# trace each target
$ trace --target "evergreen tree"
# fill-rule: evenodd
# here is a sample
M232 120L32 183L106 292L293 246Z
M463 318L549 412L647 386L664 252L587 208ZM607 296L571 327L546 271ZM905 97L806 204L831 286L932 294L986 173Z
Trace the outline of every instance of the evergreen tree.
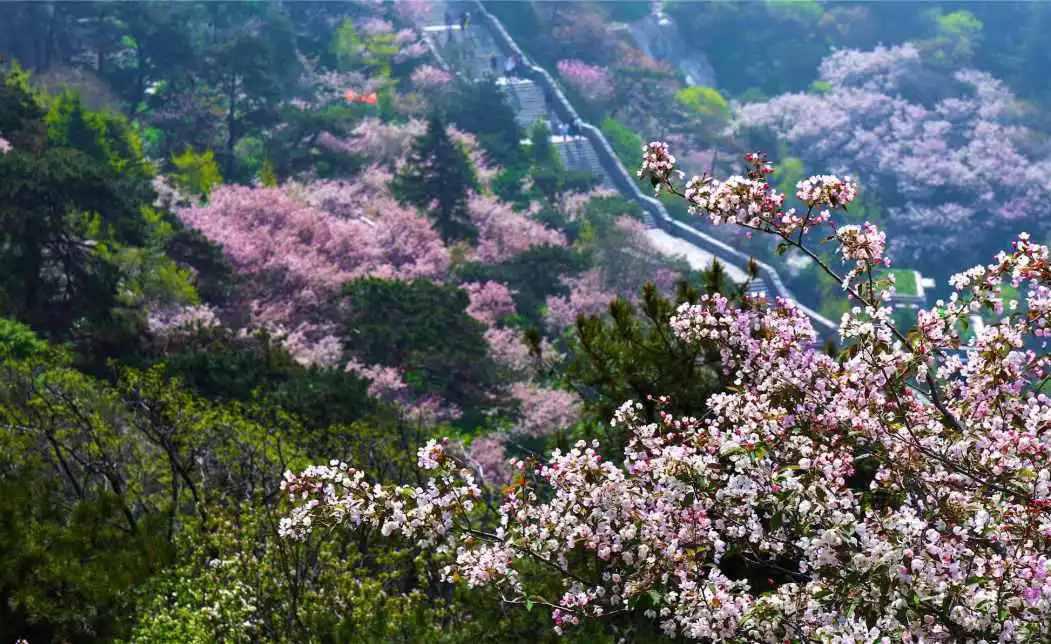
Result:
M465 151L449 137L445 125L438 116L431 116L426 133L415 141L406 168L395 177L392 187L398 199L425 210L434 221L437 229L445 241L475 237L476 233L468 214L468 191L479 187L473 168Z

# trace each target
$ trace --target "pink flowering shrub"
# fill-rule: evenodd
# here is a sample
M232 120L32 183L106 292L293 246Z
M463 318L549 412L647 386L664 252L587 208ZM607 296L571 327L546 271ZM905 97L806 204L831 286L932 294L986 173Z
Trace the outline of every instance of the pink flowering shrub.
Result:
M487 263L497 263L511 258L535 246L549 245L556 246L566 246L565 237L558 231L551 229L521 213L514 211L510 205L490 196L471 194L468 204L469 215L472 222L478 230L478 244L475 250L475 258L479 261Z
M179 218L222 247L236 270L249 277L241 294L251 310L254 325L278 325L294 333L308 328L322 330L341 286L353 278L368 276L387 278L445 278L449 264L448 253L427 220L388 197L368 198L360 218L345 219L296 199L283 189L223 186L213 191L207 204L177 210ZM350 187L344 204L356 195L369 195L369 191Z
M468 457L482 480L491 485L505 485L511 481L512 469L506 453L505 438L499 435L489 435L476 438L471 441Z
M13 148L9 141L1 136L0 137L0 154L6 154L10 152Z
M529 436L544 436L570 427L580 418L580 399L572 392L549 388L530 383L514 383L510 389L512 397L518 401L520 408L520 417L514 431Z
M470 304L466 310L467 314L488 325L492 325L502 318L515 313L515 306L511 291L504 285L497 282L488 281L483 283L466 283L461 286L469 294Z
M430 65L421 65L414 70L411 75L411 80L414 85L421 90L430 91L441 89L448 86L452 81L452 75L448 72L438 67Z
M605 311L612 300L618 295L604 288L602 281L602 272L598 269L593 269L577 277L565 277L562 281L570 289L568 296L549 296L546 301L547 311L545 319L550 328L557 330L572 326L579 315L598 315Z
M935 258L959 260L961 252L973 262L988 256L989 245L974 243L976 230L986 237L1009 234L1022 221L1036 233L1047 234L1046 204L1051 197L1051 158L1033 142L1046 136L1020 124L1025 107L1002 82L983 72L964 68L951 73L924 66L917 48L909 44L865 52L847 50L834 52L821 63L819 79L828 86L823 93L793 93L739 107L738 115L741 126L767 129L799 150L812 166L839 171L849 167L870 185L879 186L879 197L889 215L887 226L893 237L891 250L901 259L926 261L937 271Z
M863 642L1048 641L1051 637L1051 400L1041 389L1051 374L1045 343L1051 332L1051 251L1023 234L991 263L954 276L952 297L919 314L919 324L908 336L894 327L886 297L891 286L873 275L886 260L883 234L871 226L841 226L832 220L851 201L852 183L835 177L814 177L796 187L809 197L805 212L790 212L766 180L772 168L761 155L748 155L748 174L719 181L706 176L678 186L675 162L666 146L649 145L641 174L713 222L767 234L812 257L857 303L841 320L840 337L848 350L835 358L816 348L818 338L807 316L789 300L746 299L741 307L716 294L679 306L666 331L717 356L730 388L710 396L705 416L681 418L665 413L648 422L641 401L626 401L609 423L628 439L622 463L605 461L599 440L555 450L544 460L513 461L515 478L492 517L482 511L482 490L471 471L444 442L431 441L418 451L418 466L430 476L418 486L383 487L366 481L362 472L340 462L287 474L284 488L295 506L280 526L288 537L303 537L316 526L365 526L452 553L444 577L467 586L491 588L510 603L545 607L557 633L587 621L623 616L651 620L670 637L723 642ZM559 425L565 405L543 400L535 386L518 385L519 395L536 416L523 430L533 435ZM806 232L826 230L849 271L842 273L809 249ZM960 321L983 308L997 317L965 342L958 333ZM1003 284L1019 289L1020 302L1004 307Z
M521 331L511 328L495 327L487 330L484 336L489 348L489 355L496 364L517 375L529 375L533 368L535 360L530 353L529 347L522 338Z
M614 85L611 75L605 68L591 65L576 59L567 59L556 62L559 74L564 81L588 101L601 102L610 100L614 94Z
M411 147L413 140L422 135L425 130L425 125L421 120L413 119L403 124L387 123L375 118L366 118L352 131L352 137L346 144L345 150L351 153L360 154L374 163L393 165L405 158Z
M357 375L369 381L368 395L388 403L398 410L404 419L422 426L432 426L442 421L455 420L461 416L461 411L455 406L434 395L417 395L404 380L401 370L393 367L378 365L366 366L355 360L351 360L345 367L346 371Z

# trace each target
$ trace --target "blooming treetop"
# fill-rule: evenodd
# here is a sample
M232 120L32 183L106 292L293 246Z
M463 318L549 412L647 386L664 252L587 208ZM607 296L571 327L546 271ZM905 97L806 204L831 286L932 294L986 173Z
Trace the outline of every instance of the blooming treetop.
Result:
M1042 137L1018 123L1025 107L1002 82L983 72L966 68L951 73L924 67L918 49L911 44L868 51L843 50L832 53L820 65L820 80L828 86L822 93L792 93L740 106L738 117L740 125L767 129L800 150L808 162L833 169L849 168L879 187L889 215L888 223L897 255L911 259L944 252L945 259L975 250L973 231L978 228L1003 234L1024 224L1040 227L1051 191L1046 178L1051 170L1051 158L1033 142Z
M611 99L615 91L611 75L605 68L591 65L576 59L567 59L558 61L557 68L562 79L588 100L599 102Z
M280 527L287 536L303 536L318 524L366 525L449 553L446 579L495 589L510 603L547 607L558 632L586 620L650 619L670 635L712 641L757 642L806 641L851 642L1049 641L1051 632L1051 400L1041 389L1051 374L1043 343L1051 332L1051 257L1024 234L992 263L956 275L952 297L919 314L919 325L907 335L894 327L886 300L890 288L872 275L885 259L883 234L870 225L841 227L832 237L849 269L844 275L821 262L857 302L841 321L840 335L848 350L837 359L815 349L816 333L793 302L746 299L741 307L716 294L679 307L669 332L719 354L730 387L709 399L704 418L662 417L647 424L638 401L625 402L610 423L629 436L623 463L603 461L598 441L555 451L544 461L514 461L515 476L494 516L485 514L473 469L438 441L419 450L419 466L431 476L418 486L384 487L366 482L362 473L339 461L286 476L285 488L295 505ZM771 168L760 154L748 156L749 174L718 181L706 176L675 186L675 162L665 145L647 145L641 173L712 221L767 233L821 261L807 246L806 233L816 227L834 228L832 213L851 203L853 183L833 177L814 177L798 184L807 212L791 214L765 180ZM957 332L959 321L984 306L1001 316L964 344ZM1000 288L1005 281L1022 291L1023 304L1004 311Z

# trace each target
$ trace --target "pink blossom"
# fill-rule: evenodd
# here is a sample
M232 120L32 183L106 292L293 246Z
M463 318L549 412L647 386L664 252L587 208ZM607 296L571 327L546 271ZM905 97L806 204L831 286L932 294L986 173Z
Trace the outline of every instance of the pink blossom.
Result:
M393 32L393 26L387 21L377 18L368 18L361 23L359 28L362 34L368 36L372 36L388 34Z
M576 59L559 60L556 67L562 79L587 100L598 102L606 101L612 98L614 93L614 88L611 76L605 68L594 66Z
M6 154L10 152L13 148L9 141L1 136L0 137L0 154Z
M514 211L511 206L490 196L471 194L468 205L470 218L479 231L478 247L474 250L477 260L488 263L495 263L503 261L537 246L547 245L556 246L566 246L566 240L560 232L549 228L521 213Z
M241 296L250 304L254 324L279 324L294 332L303 324L324 324L344 282L363 276L410 279L419 277L443 279L449 267L448 253L428 221L388 197L372 197L369 191L350 187L341 207L353 211L349 203L359 195L363 200L358 218L348 220L291 197L288 191L278 188L252 188L226 185L214 190L207 204L177 210L179 218L222 247L235 269L249 277Z
M414 85L422 90L431 90L440 89L448 86L452 80L452 75L440 68L430 65L421 65L415 69L411 75L411 80Z
M567 428L574 424L580 417L580 401L576 394L567 391L547 388L533 384L516 383L511 386L511 394L520 404L520 419L515 428L515 432L531 436L545 436Z
M403 124L385 123L375 118L366 118L352 131L352 138L344 143L342 149L349 153L362 155L373 163L393 165L405 158L414 140L423 134L426 128L424 123L416 119L412 119Z
M594 269L578 277L563 278L563 282L571 290L567 296L548 296L547 301L547 312L545 319L549 327L557 331L573 325L579 315L597 315L603 313L617 294L603 288L601 271Z
M504 436L496 435L489 435L476 438L471 441L469 455L470 460L474 463L483 481L492 485L503 485L509 483L511 479L511 470L506 453Z
M401 370L393 367L378 365L366 366L354 359L346 364L345 371L359 375L370 382L368 392L370 396L394 405L407 419L425 426L432 426L440 422L460 418L461 412L456 406L433 395L418 395L405 383Z
M362 472L338 461L287 475L283 487L294 506L279 528L286 537L303 538L317 525L364 526L451 553L444 579L489 588L512 603L548 606L556 633L630 609L669 637L713 642L792 641L1047 641L1051 634L1051 400L1042 389L1051 375L1051 358L1041 345L1051 334L1051 250L1023 233L991 262L952 276L952 297L920 312L918 327L908 336L894 327L884 287L855 274L883 260L886 242L875 226L846 224L830 241L853 270L845 278L826 266L829 276L843 281L856 306L843 316L839 339L846 350L834 358L817 347L817 334L803 311L790 300L748 300L740 307L718 293L680 304L665 330L719 367L729 387L708 397L702 417L680 417L668 412L668 399L655 397L655 420L640 401L625 401L609 422L611 433L625 441L622 461L603 457L610 445L580 440L543 458L508 463L518 475L487 527L473 510L483 497L472 468L444 442L432 441L418 449L418 466L428 479L408 487L369 483ZM717 223L736 225L809 251L805 225L791 223L766 181L770 168L761 155L748 155L749 173L732 181L694 181L690 205L715 212ZM522 406L516 431L538 437L575 423L578 402L571 393L518 382L511 390ZM964 344L958 332L962 321L984 309L989 321ZM1022 293L1022 303L1002 304L1005 284ZM552 571L540 581L521 572L535 565Z
M811 165L833 169L852 167L867 184L878 185L890 216L885 225L892 234L895 251L909 258L948 259L972 248L975 232L1003 234L1021 220L1037 222L1051 196L1051 187L1045 179L1051 171L1051 161L1031 145L1036 133L1017 124L1023 106L1003 83L983 72L966 69L950 73L924 66L914 46L906 45L867 52L838 51L822 62L821 75L830 88L822 94L785 94L764 102L742 105L738 113L741 125L768 129L796 148ZM945 98L921 103L904 90L915 85L936 88Z
M490 328L485 333L484 337L489 346L489 354L495 363L518 375L531 375L535 361L519 330L511 328Z
M465 283L461 287L468 292L470 303L466 311L471 316L488 325L492 325L502 318L515 313L515 306L511 291L504 285L497 282L488 281L483 283Z

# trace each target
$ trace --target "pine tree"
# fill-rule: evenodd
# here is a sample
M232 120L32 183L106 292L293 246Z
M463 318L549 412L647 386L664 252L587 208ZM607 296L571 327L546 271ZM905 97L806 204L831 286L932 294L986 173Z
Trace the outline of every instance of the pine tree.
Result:
M407 167L395 177L392 187L397 197L403 202L412 204L426 212L445 241L472 238L477 234L468 215L468 190L479 188L473 167L465 151L448 136L445 125L439 117L432 115L426 132L414 142Z

